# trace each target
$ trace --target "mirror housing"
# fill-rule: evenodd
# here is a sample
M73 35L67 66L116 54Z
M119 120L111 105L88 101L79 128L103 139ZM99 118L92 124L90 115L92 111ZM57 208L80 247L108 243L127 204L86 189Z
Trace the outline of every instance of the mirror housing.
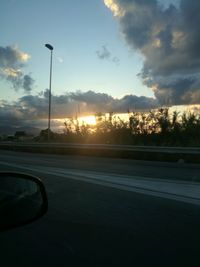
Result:
M30 223L36 220L42 216L47 212L48 206L48 202L45 188L41 180L34 176L22 173L12 172L0 172L0 231L3 231Z

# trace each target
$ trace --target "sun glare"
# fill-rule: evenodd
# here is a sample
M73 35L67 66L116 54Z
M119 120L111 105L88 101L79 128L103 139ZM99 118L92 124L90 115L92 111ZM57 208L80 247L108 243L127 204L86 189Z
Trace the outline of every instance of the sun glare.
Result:
M96 124L96 120L95 116L91 115L89 116L87 116L79 117L78 120L80 123L85 123L89 125L95 125Z

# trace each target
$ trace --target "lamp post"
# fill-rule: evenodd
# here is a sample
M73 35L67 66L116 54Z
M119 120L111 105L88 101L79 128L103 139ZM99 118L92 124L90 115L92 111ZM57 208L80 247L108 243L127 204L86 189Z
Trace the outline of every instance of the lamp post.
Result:
M50 139L50 132L51 116L51 88L52 72L52 58L53 50L53 46L49 44L45 44L45 48L46 46L50 51L51 52L50 59L50 73L49 88L49 105L48 120L48 142Z

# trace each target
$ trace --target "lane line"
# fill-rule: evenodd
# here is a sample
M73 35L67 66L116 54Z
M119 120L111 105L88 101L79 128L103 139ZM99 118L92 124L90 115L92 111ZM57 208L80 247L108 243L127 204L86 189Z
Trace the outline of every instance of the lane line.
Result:
M198 185L199 195L194 197L193 196L180 194L158 190L156 190L150 186L146 185L140 186L129 184L122 183L127 181L126 177L121 176L122 182L117 181L113 181L114 175L108 176L110 175L94 174L88 172L82 171L59 169L52 168L52 170L48 170L45 167L41 168L33 168L21 165L14 164L1 161L0 160L0 164L21 169L36 172L57 176L63 178L73 179L75 180L87 182L95 184L114 188L143 194L170 199L193 204L200 205L200 184L196 183L191 185L196 189ZM145 177L134 176L128 180L141 180ZM146 182L148 181L147 177L144 178ZM154 179L154 183L156 183L156 179ZM120 177L118 174L117 178ZM159 179L159 183L160 181L162 179ZM122 181L125 178L126 180ZM54 192L49 192L52 193Z

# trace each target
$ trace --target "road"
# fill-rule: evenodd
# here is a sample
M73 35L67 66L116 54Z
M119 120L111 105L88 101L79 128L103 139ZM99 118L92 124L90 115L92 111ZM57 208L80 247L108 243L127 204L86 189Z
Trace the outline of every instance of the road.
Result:
M19 152L2 151L0 155L0 170L11 170L27 172L41 177L45 184L47 190L49 202L49 211L43 218L27 226L0 234L0 262L2 266L200 266L199 250L200 236L200 207L199 203L200 189L200 166L175 163L147 162L130 160L67 156L31 154Z

